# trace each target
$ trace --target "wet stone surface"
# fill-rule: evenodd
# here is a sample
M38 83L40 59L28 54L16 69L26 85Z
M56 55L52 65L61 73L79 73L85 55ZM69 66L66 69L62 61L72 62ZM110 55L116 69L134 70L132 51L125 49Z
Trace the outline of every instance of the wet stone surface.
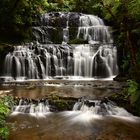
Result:
M33 116L23 115L12 116L7 120L10 122L16 122L16 130L11 130L10 137L9 135L9 140L20 140L18 139L25 140L31 140L29 139L36 140L40 140L38 139L47 140L59 140L63 139L74 140L139 140L140 138L139 131L140 133L140 120L135 121L135 117L134 120L120 119L122 118L107 117L97 118L86 116L83 119L79 114L71 113L71 116L68 112L65 112L61 113L57 113L49 114L45 116L38 118L40 117L37 118Z
M10 129L10 134L8 140L63 140L61 139L68 140L140 140L140 118L131 115L125 116L99 115L95 115L93 112L87 111L72 111L72 109L68 111L61 111L53 112L49 111L43 114L41 113L32 113L30 114L26 113L22 113L12 114L7 119L7 123L14 123L15 127ZM79 81L75 82L64 81L60 83L57 81L51 81L47 82L42 82L43 86L38 85L34 82L29 84L25 86L21 85L17 86L13 85L9 87L10 86L5 86L1 87L1 91L6 91L10 90L9 92L3 93L5 94L14 96L16 98L24 98L32 100L36 100L48 97L51 97L53 101L62 99L66 100L68 99L77 100L82 97L89 99L102 99L116 93L119 93L120 91L125 85L121 83L110 81L106 81L98 82L100 81L92 82Z

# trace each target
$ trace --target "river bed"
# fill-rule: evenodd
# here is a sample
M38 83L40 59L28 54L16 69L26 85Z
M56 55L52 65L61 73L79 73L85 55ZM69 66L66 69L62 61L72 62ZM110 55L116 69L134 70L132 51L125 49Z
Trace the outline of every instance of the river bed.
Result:
M132 114L117 115L101 115L95 114L91 111L78 111L70 110L72 111L49 112L43 113L45 114L40 113L32 114L25 113L21 113L11 114L7 119L7 123L14 123L14 128L11 128L10 133L8 140L63 140L122 140L140 140L140 118L132 115ZM5 93L20 98L37 99L42 98L50 94L57 95L63 97L70 97L79 98L83 97L89 100L101 99L103 98L119 92L125 85L114 81L74 81L70 82L63 81L62 80L60 84L59 81L50 81L46 82L34 82L26 85L24 84L9 85L1 86L1 90L6 91L10 91Z
M63 140L113 140L139 140L140 138L140 119L136 117L123 117L107 116L101 117L103 116L97 116L90 113L85 113L69 111L70 112L64 111L66 112L54 113L49 113L43 116L32 116L24 114L17 114L19 115L9 117L8 122L15 122L15 127L16 129L11 131L10 133L9 140Z

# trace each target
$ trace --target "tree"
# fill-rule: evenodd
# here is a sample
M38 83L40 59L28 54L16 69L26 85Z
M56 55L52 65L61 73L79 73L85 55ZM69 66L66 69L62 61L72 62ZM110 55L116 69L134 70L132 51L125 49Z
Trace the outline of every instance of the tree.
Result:
M0 25L0 33L4 35L1 36L1 40L3 37L5 38L13 40L14 42L17 40L21 40L28 39L30 38L31 30L32 23L36 16L41 14L45 11L47 10L48 4L47 0L35 0L37 1L31 0L1 0L0 5L0 20L1 18Z
M138 27L140 24L140 14L139 16L140 10L140 1L138 0L99 0L98 2L101 4L104 9L105 17L106 20L111 20L113 26L115 30L117 35L117 39L120 44L121 47L124 47L130 57L129 61L130 63L131 75L130 73L131 77L132 78L136 79L137 82L140 82L140 74L139 67L137 59L139 49L138 47L140 40L137 36L139 36L140 34L140 30ZM121 40L123 42L120 42Z
M8 96L3 96L5 97L0 97L0 139L2 140L6 140L9 134L9 130L6 124L6 119L10 112L10 110L14 105L14 101L12 97Z
M74 0L49 0L48 3L49 3L48 10L46 11L50 12L54 11L52 12L56 11L54 12L60 12L61 11L66 12L73 11L74 7Z

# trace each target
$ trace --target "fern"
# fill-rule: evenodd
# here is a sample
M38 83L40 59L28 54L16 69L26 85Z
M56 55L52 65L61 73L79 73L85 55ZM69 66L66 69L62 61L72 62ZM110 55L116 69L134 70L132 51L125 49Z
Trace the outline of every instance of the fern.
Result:
M1 97L0 100L0 140L6 140L9 134L9 131L7 126L6 125L6 120L5 120L7 116L8 116L10 112L10 108L14 105L13 98L12 98L9 96L4 96L6 97Z
M128 84L127 93L130 99L131 104L135 104L135 102L139 99L140 95L139 92L138 85L135 81L131 80L128 80L127 83Z

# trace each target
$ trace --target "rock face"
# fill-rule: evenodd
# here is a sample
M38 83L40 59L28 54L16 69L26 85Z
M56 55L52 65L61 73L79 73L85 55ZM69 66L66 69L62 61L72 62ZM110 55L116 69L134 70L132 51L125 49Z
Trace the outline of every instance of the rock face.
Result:
M68 36L70 41L71 40L75 39L78 32L79 22L79 21L81 14L77 13L57 13L53 12L55 13L47 13L43 15L37 25L39 25L34 27L33 28L33 38L39 42L42 43L48 43L61 44L63 40L67 42L68 42L67 38Z
M15 46L14 52L8 52L5 58L3 76L11 77L17 80L18 79L22 80L29 79L36 79L59 78L83 78L108 78L114 76L118 74L117 57L117 51L115 46L113 46L113 40L109 31L109 27L105 26L102 19L96 16L92 15L88 15L76 13L68 13L57 12L53 13L47 13L43 15L33 28L33 33L34 43L26 44L23 46ZM68 44L72 42L79 43L83 44Z
M0 77L3 73L3 69L5 56L10 52L13 52L14 50L14 46L13 46L6 44L0 44ZM3 79L0 79L0 83L1 81Z
M103 21L99 17L92 15L87 15L79 13L66 13L58 12L55 12L51 13L47 13L42 16L36 25L36 26L33 27L33 36L34 40L36 40L40 43L47 43L60 44L63 42L70 43L68 42L73 42L76 38L81 40L86 41L93 44L98 43L113 43L113 41L109 32L109 28L108 27L104 25Z

